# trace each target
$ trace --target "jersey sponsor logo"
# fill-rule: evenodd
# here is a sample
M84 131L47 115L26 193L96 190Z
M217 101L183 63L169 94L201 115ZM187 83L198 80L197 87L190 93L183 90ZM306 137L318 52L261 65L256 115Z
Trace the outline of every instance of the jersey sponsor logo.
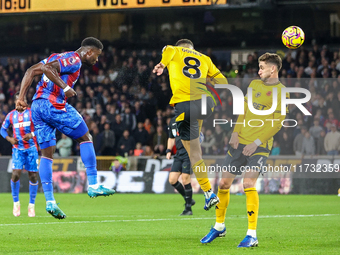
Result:
M62 61L65 68L67 66L67 62L66 59L63 59Z
M13 127L16 128L26 127L31 125L31 121L24 121L26 122L17 123L13 124ZM21 118L23 117L21 116L20 116Z
M254 101L253 105L256 110L263 110L266 106L261 104L255 103Z

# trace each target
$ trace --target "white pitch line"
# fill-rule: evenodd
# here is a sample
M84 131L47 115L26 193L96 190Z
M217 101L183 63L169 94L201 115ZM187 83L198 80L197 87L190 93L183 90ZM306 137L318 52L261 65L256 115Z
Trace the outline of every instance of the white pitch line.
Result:
M142 219L120 220L114 220L92 221L74 221L70 222L66 221L46 222L26 223L16 223L4 224L0 224L0 227L11 226L20 226L41 225L63 224L78 224L99 223L105 223L126 222L142 222L163 221L177 221L196 220L200 220L215 219L215 217L205 217L203 218L176 218L154 219ZM297 217L295 218L306 217L320 217L335 216L339 216L340 214L317 214L313 215L269 215L259 216L259 218L292 218ZM234 215L232 216L227 217L230 218L246 218L246 216L240 216L238 217Z

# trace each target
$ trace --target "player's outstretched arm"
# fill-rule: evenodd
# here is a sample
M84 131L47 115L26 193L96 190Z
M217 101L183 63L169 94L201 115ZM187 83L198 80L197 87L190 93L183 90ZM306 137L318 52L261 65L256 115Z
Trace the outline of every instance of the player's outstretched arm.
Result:
M58 60L54 60L56 61L53 61L41 66L41 69L48 79L52 81L53 83L59 87L64 90L65 95L67 98L72 97L76 95L76 92L61 79L59 75L60 71L60 65Z
M28 105L27 104L24 100L29 88L30 87L35 76L42 75L43 73L41 69L42 63L39 63L32 66L26 71L22 81L21 84L20 92L16 103L16 110L18 110L20 112L26 109Z
M154 67L153 72L154 74L155 72L158 76L162 74L164 70L165 66L161 63L159 63Z

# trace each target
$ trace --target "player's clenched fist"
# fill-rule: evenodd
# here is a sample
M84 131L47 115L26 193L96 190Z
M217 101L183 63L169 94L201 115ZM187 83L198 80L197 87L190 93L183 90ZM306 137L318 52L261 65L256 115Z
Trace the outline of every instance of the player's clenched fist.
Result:
M16 110L19 112L21 112L27 109L28 105L27 104L24 100L17 99L16 104Z

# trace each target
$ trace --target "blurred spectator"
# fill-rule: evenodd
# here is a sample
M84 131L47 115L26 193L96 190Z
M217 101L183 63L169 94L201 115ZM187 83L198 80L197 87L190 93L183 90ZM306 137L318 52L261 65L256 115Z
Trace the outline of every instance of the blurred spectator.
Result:
M154 154L153 150L152 150L151 146L145 146L145 149L143 155L146 156L153 156Z
M162 126L158 126L156 132L153 137L153 146L155 153L158 149L160 152L159 145L163 145L164 148L166 148L167 142L168 137L167 136L166 132L164 131Z
M115 122L111 124L111 128L114 132L116 140L117 142L122 136L125 129L126 131L126 126L121 120L121 115L119 114L118 113L115 117Z
M110 125L109 123L105 123L104 125L104 129L101 134L102 144L101 151L101 155L115 155L115 141L116 143L115 133L110 129Z
M302 144L302 151L301 151L303 155L314 155L315 153L315 143L314 139L307 130L304 135L304 136Z
M276 141L273 142L273 147L271 151L271 155L280 155L280 146L278 142Z
M136 143L141 143L143 147L144 146L148 143L149 137L149 135L147 131L145 130L142 122L139 122L137 126L137 129L134 130L133 135L134 138Z
M142 156L144 152L143 148L142 150L142 145L139 141L137 144L136 142L136 146L134 152L134 156Z
M128 130L124 130L123 135L120 139L117 146L118 150L118 154L121 156L125 156L127 155L132 156L134 151L135 146L135 142L133 137L129 135L129 131Z
M202 149L202 153L207 155L212 154L212 146L216 143L216 139L215 139L214 135L210 129L208 129L205 134L205 138L203 142L201 143Z
M126 170L123 165L122 165L118 159L114 159L110 167L110 170L114 172L114 173L118 173L122 171Z
M310 127L309 132L314 139L317 140L320 136L320 134L323 129L319 124L319 120L318 119L314 119L314 126Z
M128 107L126 107L124 111L125 112L121 114L122 118L122 122L124 123L126 127L130 132L134 130L135 130L136 126L137 126L136 117L134 113L131 113L131 109Z
M323 129L320 133L320 135L318 139L317 138L316 153L318 155L327 155L327 152L326 152L324 144L326 133Z
M66 157L70 156L72 152L71 150L73 143L72 139L63 134L62 133L61 139L57 142L56 147L58 149L60 157Z
M291 140L287 132L284 131L282 134L282 138L279 140L280 148L280 155L290 155L294 154L293 150L293 146L292 145Z
M338 155L338 151L340 150L340 132L337 131L335 124L332 124L331 127L331 132L327 133L325 137L324 146L327 153L327 155L331 155L333 156Z
M295 154L295 155L300 156L302 155L302 146L304 138L305 133L307 132L307 128L304 126L302 126L300 130L302 131L294 138L293 147Z

